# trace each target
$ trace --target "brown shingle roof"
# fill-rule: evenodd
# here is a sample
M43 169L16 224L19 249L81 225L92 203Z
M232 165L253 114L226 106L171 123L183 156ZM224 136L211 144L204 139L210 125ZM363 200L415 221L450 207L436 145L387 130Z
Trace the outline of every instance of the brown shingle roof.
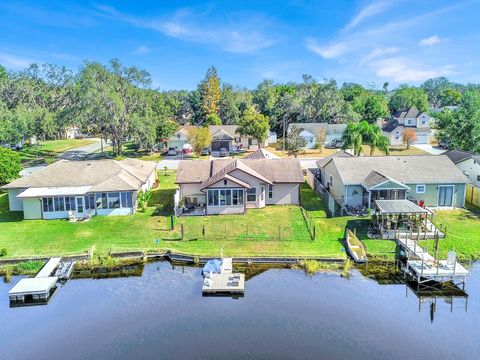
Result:
M280 183L303 183L304 179L299 160L293 159L277 159L273 160L269 159L223 159L221 160L193 160L181 161L177 170L176 183L202 183L213 178L208 184L212 181L216 182L226 174L238 169L259 178L264 179L265 182Z

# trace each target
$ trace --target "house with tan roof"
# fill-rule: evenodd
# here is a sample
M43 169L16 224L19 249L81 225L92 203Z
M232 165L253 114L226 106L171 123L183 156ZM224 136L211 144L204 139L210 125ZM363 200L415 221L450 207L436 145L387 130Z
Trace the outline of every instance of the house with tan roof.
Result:
M230 152L234 152L244 150L256 150L262 147L268 146L268 138L259 146L257 139L250 136L244 136L239 133L237 125L211 125L207 127L212 137L212 141L209 149L213 152L218 151L223 148Z
M278 205L299 204L299 191L304 179L299 160L293 159L260 159L227 159L187 161L180 162L177 172L176 183L180 186L175 196L175 206L177 215L242 214L249 208L262 208L268 205Z
M466 186L469 180L446 156L425 155L427 156L394 156L366 157L344 156L332 157L328 160L317 163L322 174L321 183L328 190L330 202L334 201L342 208L357 207L374 208L376 200L411 200L425 206L443 208L464 207Z
M9 206L10 211L22 211L25 219L55 219L68 218L72 215L79 218L95 215L125 215L134 213L137 207L137 196L140 191L149 191L157 182L156 164L152 162L130 159L118 160L101 160L75 161L61 160L29 175L18 179L2 187L8 192Z

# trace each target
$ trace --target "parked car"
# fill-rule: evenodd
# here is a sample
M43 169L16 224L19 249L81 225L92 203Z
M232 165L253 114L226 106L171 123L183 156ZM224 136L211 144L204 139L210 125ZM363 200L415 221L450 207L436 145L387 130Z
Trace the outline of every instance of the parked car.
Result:
M168 150L167 155L169 156L173 156L177 155L177 150L175 148L171 147Z
M444 149L448 150L450 147L450 146L447 140L440 140L438 143L438 147Z
M221 148L219 152L219 156L221 157L225 157L229 155L228 150L225 148Z
M325 148L341 148L342 146L342 141L339 139L334 139L329 143L325 144Z
M201 155L208 155L210 154L210 150L207 148L203 148L201 152Z

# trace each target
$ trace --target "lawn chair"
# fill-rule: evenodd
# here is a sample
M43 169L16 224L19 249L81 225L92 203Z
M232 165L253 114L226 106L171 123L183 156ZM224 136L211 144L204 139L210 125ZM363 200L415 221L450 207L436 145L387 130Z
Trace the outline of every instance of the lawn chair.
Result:
M76 223L78 219L75 216L73 212L74 211L69 210L68 213L69 222L75 223L75 221Z

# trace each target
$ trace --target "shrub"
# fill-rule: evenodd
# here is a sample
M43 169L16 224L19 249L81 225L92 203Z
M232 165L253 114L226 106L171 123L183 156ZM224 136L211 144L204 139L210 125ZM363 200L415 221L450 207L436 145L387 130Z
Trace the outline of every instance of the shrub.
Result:
M144 212L147 210L148 204L152 196L152 192L151 191L147 191L145 192L141 190L138 194L138 207L139 211Z
M6 248L2 248L0 251L0 257L8 255L7 254L7 250Z

